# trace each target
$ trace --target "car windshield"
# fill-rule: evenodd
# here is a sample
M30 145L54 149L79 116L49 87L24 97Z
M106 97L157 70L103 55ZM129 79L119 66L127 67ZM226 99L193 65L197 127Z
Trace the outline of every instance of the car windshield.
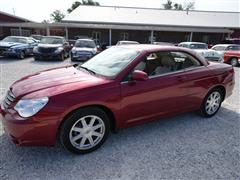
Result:
M230 46L228 49L228 50L239 51L240 50L240 46Z
M62 38L52 37L45 37L41 39L40 43L43 44L63 44L63 39Z
M16 37L7 37L3 39L2 42L11 42L18 43L22 43L26 44L27 43L27 39L26 38Z
M95 48L96 46L95 42L94 41L86 40L77 40L75 44L75 47L82 47L91 48Z
M101 76L108 77L112 78L116 76L130 63L140 54L140 52L135 50L126 48L112 47L95 56L91 59L82 65L82 67L86 68L92 71Z
M190 47L190 49L208 49L208 48L207 44L191 44Z

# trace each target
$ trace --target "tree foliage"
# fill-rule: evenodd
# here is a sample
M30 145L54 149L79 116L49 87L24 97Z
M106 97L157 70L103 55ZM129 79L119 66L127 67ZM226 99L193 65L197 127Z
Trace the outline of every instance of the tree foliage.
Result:
M57 22L61 22L61 20L65 17L64 13L59 10L55 10L53 13L52 12L50 16L52 21Z
M81 1L76 1L72 4L71 8L67 9L68 13L70 13L79 6L82 5L87 5L96 6L100 6L100 4L99 3L92 0L83 0L80 2Z
M194 9L195 3L193 2L186 3L185 5L180 4L176 3L172 2L174 1L168 0L167 1L167 2L162 4L163 8L169 10L173 10L171 9L178 10L189 10Z

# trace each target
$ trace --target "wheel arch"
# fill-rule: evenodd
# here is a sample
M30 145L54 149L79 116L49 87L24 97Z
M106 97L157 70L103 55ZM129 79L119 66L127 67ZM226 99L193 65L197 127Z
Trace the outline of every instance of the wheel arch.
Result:
M82 109L87 108L92 108L90 107L97 108L98 108L102 110L108 115L110 122L110 128L111 132L115 133L117 132L116 119L114 113L107 107L103 105L99 105L95 104L97 105L89 105L80 107L75 109L71 111L67 114L65 115L61 121L58 126L58 130L57 135L58 136L62 125L65 120L69 117L75 112Z
M226 94L226 87L225 89L224 85L218 85L214 86L210 88L205 96L210 92L214 90L215 89L219 89L221 92L223 96L223 101L224 101Z

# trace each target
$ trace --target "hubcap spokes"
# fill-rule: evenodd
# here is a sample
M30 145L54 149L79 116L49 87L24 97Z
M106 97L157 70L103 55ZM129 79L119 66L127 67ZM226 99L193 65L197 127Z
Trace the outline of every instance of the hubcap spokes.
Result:
M216 91L216 92L211 93L208 98L206 102L205 108L207 113L210 115L215 113L218 109L221 103L221 97L220 93Z
M71 128L69 136L71 144L75 147L81 150L84 150L89 149L97 145L102 139L105 133L105 127L104 123L102 119L98 117L93 115L88 115L90 116L85 116L78 120Z

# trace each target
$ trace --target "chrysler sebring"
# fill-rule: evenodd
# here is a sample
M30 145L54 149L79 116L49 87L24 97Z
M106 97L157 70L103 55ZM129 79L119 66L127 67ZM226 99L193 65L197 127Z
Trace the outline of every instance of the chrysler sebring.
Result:
M1 105L0 117L6 133L15 144L22 145L54 145L57 138L59 138L63 146L68 150L75 153L87 153L97 149L103 144L110 132L115 132L120 129L185 112L198 111L203 117L211 117L217 113L223 101L232 94L234 86L234 71L231 65L209 62L193 51L185 48L170 46L148 45L114 46L113 47L99 54L88 61L81 65L72 65L61 67L39 72L22 78L14 83L9 89Z

